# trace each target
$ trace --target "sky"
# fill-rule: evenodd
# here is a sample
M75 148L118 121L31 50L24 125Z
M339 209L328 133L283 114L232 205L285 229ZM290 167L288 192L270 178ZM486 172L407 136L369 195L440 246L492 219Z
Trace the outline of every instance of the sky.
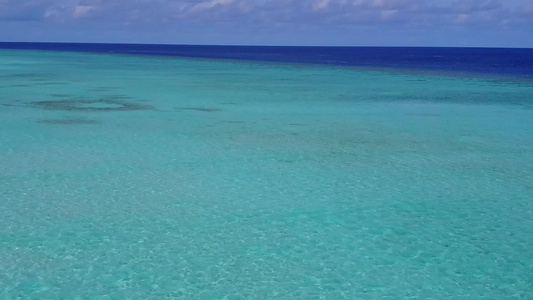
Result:
M533 48L533 0L326 0L0 0L0 41L87 42L240 45L320 45L343 46L450 46L473 47L522 47Z

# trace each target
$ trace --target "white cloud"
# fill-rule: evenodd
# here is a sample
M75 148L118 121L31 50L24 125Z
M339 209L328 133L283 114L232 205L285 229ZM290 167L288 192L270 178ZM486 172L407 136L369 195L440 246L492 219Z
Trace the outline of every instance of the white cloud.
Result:
M192 6L190 9L191 12L196 12L208 10L218 6L223 6L231 4L236 1L234 0L210 0L212 1L208 1L202 2Z
M333 1L331 0L317 0L313 5L313 10L318 10L316 11L327 9L330 4Z
M73 16L75 18L82 18L90 16L91 13L95 11L96 7L95 6L85 5L77 5L74 7Z
M56 18L60 16L60 12L57 9L49 8L45 10L44 17L45 19Z
M30 20L42 19L52 22L67 22L71 21L84 22L98 16L98 22L138 24L148 24L152 25L192 20L200 20L206 24L215 23L221 21L232 22L238 26L249 24L257 26L303 26L314 25L325 26L334 24L343 26L359 24L376 25L394 22L396 27L406 23L410 26L422 26L439 27L449 25L482 23L487 26L499 27L505 19L505 26L520 26L533 22L533 9L527 0L432 0L258 0L78 0L0 0L0 19L11 19Z
M468 14L460 14L456 17L455 22L458 24L463 24L469 21L470 15Z
M381 12L381 16L382 20L388 20L392 19L396 14L397 16L398 11L396 10L382 10Z

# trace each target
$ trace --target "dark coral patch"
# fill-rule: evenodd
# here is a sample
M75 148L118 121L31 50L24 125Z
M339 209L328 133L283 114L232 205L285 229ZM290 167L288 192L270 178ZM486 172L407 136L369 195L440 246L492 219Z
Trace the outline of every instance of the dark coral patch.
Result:
M182 107L180 108L176 108L179 110L190 110L194 111L209 112L218 112L223 110L219 108L201 107Z
M68 111L93 112L118 111L132 111L153 109L150 105L141 104L124 101L122 97L111 97L113 98L95 99L69 99L53 101L40 101L32 102L31 104L45 110Z
M113 87L94 87L96 88L92 88L91 91L102 92L107 92L116 90L119 88Z
M412 116L427 117L438 117L442 116L440 114L432 113L409 113L408 115Z
M222 123L237 124L242 124L246 123L245 121L235 120L225 120L220 122Z
M39 123L47 124L60 125L82 125L97 124L100 122L96 120L84 119L48 119L46 120L40 120Z

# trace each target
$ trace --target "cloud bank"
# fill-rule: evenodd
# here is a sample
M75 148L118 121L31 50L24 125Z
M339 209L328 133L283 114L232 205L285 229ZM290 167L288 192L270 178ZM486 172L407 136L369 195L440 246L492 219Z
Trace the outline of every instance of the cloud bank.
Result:
M465 0L461 1L435 0L420 1L416 0L106 0L0 0L0 28L16 28L31 35L36 32L53 37L55 32L84 34L90 39L98 39L96 30L104 37L113 38L112 32L131 39L138 33L139 42L150 42L150 32L154 40L160 40L164 34L170 35L167 42L188 42L178 37L192 36L196 33L207 38L200 43L209 43L210 34L219 38L212 43L220 42L225 35L230 43L243 43L250 39L253 43L261 43L260 37L264 36L264 43L269 44L292 40L296 43L312 44L314 39L301 35L313 35L323 43L353 42L357 38L376 42L376 34L383 34L383 41L397 35L403 35L404 41L415 43L424 43L424 35L431 45L431 35L443 34L450 38L454 36L466 40L470 34L474 39L482 39L484 34L486 40L501 38L503 43L514 35L516 39L533 32L533 14L533 4L528 0ZM9 34L0 29L0 39L9 39L14 34ZM241 42L236 35L241 35Z

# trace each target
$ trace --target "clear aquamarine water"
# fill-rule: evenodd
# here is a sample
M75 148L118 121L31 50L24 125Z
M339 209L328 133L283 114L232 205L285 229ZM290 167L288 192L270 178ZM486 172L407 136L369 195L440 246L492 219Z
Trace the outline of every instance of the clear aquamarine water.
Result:
M533 298L533 83L524 81L415 74L307 66L69 53L0 51L0 299L520 299Z

